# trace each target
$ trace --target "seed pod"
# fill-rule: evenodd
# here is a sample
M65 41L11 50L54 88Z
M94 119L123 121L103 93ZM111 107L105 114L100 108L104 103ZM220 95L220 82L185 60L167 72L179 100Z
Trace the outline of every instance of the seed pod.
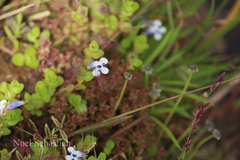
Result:
M191 64L189 70L192 72L198 72L198 66L195 64Z
M129 80L133 79L132 78L132 74L128 72L125 72L124 75L125 78Z
M212 133L217 140L220 140L221 138L221 133L218 129L214 129Z

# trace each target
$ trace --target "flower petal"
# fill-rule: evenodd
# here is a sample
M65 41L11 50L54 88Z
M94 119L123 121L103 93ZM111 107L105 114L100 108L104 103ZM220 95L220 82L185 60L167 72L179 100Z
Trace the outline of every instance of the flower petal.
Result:
M95 61L91 62L88 66L88 68L95 68L97 66L97 62L99 61Z
M85 154L81 151L76 151L73 153L77 155L77 158L84 157L85 157Z
M150 27L148 28L144 31L145 34L148 35L153 34L153 33Z
M162 22L159 20L154 20L153 23L153 25L158 27L162 25Z
M159 27L155 26L150 26L152 27L149 27L151 33L154 33L158 31Z
M0 115L2 115L5 105L6 107L7 101L8 100L4 100L0 101Z
M11 102L10 103L10 107L9 105L8 110L10 110L20 106L26 103L23 101L13 101Z
M105 67L103 67L100 69L103 74L107 74L109 71L109 69Z
M72 156L70 155L66 155L65 158L67 160L72 160Z
M108 60L107 59L103 57L103 58L100 59L100 63L101 61L103 65L107 64L108 62Z
M7 104L7 100L3 100L1 101L0 102L0 109L3 105L3 107Z
M157 40L161 40L162 38L162 34L158 33L154 34L154 39Z
M166 33L167 30L166 27L161 27L160 29L159 27L159 32L164 33Z
M99 76L100 74L100 70L96 69L94 69L92 73L94 76Z
M70 154L71 154L75 151L73 147L68 147L67 149Z

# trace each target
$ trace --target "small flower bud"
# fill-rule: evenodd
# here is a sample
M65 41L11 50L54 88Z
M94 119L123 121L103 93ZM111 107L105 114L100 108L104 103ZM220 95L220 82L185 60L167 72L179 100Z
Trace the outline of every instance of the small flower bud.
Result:
M212 133L217 140L220 140L221 138L221 133L218 129L214 129Z
M142 67L142 71L146 74L152 74L153 68L149 65L143 65Z
M203 109L204 109L210 105L210 102L207 102L207 103L203 105Z
M215 91L220 85L224 80L225 73L226 72L222 73L215 83L215 84L212 85L210 89L211 92Z
M211 86L210 91L213 92L221 85L219 84L221 83L217 82Z
M192 72L198 72L198 66L195 64L191 64L189 70Z
M132 59L134 58L134 54L130 53L132 54L129 54L129 58Z
M154 91L159 92L161 92L163 88L161 84L159 83L153 83L152 87Z
M151 98L156 99L160 96L160 93L153 90L153 91L150 92L149 95Z
M208 93L206 92L204 92L203 95L204 98L207 98L208 97Z
M132 78L132 74L128 72L125 72L124 75L125 78L129 80L133 79Z
M185 147L185 151L188 152L190 145L192 141L190 138L184 145Z

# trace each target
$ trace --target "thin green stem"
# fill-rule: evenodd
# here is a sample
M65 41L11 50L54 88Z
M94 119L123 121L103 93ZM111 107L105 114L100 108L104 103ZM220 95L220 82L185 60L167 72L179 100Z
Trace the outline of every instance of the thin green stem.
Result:
M183 97L179 97L176 102L174 106L172 111L171 111L164 124L167 126L175 112L179 105ZM193 71L192 73L191 71L188 77L187 81L183 89L181 94L184 94L186 91L189 85L192 78ZM158 137L158 143L160 142L162 137L164 133L164 132L162 129Z
M191 129L191 126L189 126L180 136L177 140L179 143L187 136ZM170 150L169 148L163 159L164 160L168 159L169 156L172 152L175 147L175 146L173 143L170 148Z
M207 127L206 127L200 131L193 140L191 144L194 145L195 143L203 133L205 133L207 129ZM190 125L191 129L188 136L186 143L188 143L189 140L193 129L193 124L195 123L196 119L195 117L194 120L191 126ZM185 155L186 153L183 145L183 151L181 156L182 158L182 160L184 160ZM208 98L212 92L210 91L207 97L206 98L207 100Z
M192 132L193 130L193 124L195 123L196 119L195 117L194 120L192 124L191 125L191 129L188 135L188 137L186 143L188 143ZM182 156L182 159L180 160L184 160L186 152L185 150L185 146L183 146L183 150L181 158Z
M192 139L191 145L194 146L197 141L208 129L209 128L205 127L204 128L199 131L201 132L197 132L199 133L193 137L195 138Z
M120 103L124 94L128 81L128 80L126 77L123 88L122 89L121 93L116 104L114 108L114 112L116 112L116 110L117 110Z
M193 140L192 139L191 145L194 145L196 142L201 136L203 134L207 131L208 128L206 127L204 128L197 134ZM190 128L191 126L191 130L190 131L186 142L188 142L190 138L191 134L193 130L193 126L191 125ZM185 151L183 146L183 150L184 150L182 153L183 155L182 156L182 160L184 160L184 159L186 152ZM194 119L194 122L192 124L194 124L196 119Z
M163 100L158 101L154 103L144 106L138 108L128 112L122 114L109 119L107 120L114 119L126 116L142 110L146 109L159 104L175 99L189 94L204 90L209 88L213 85L209 85L201 88L200 88L190 91L189 91L185 93L174 96ZM235 77L237 78L234 78L227 80L223 82L222 83L222 84L230 82L235 80L239 80L240 78L240 77ZM207 108L209 108L208 106Z
M167 1L167 8L168 14L168 18L170 25L171 29L174 29L174 22L173 18L172 11L171 1Z
M16 128L32 136L33 136L35 135L23 129L16 126L15 125Z
M171 119L173 115L178 107L183 97L179 97L177 100L177 101L174 106L172 111L169 115L165 122L165 125L167 125ZM184 87L184 89L183 89L181 94L185 93L189 85L192 78L192 74L194 73L190 72L188 79Z
M214 135L211 135L207 137L202 140L196 147L189 157L188 160L191 160L196 154L199 148L208 141L212 139L213 137L214 139Z

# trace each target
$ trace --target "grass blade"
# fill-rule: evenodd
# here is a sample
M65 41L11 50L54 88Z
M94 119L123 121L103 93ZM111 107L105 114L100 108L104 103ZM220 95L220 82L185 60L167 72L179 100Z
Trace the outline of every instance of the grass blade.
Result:
M168 135L176 147L181 151L182 151L182 149L179 144L177 140L174 136L172 132L170 131L166 125L165 125L160 121L156 118L154 117L150 117L153 121L159 125Z

